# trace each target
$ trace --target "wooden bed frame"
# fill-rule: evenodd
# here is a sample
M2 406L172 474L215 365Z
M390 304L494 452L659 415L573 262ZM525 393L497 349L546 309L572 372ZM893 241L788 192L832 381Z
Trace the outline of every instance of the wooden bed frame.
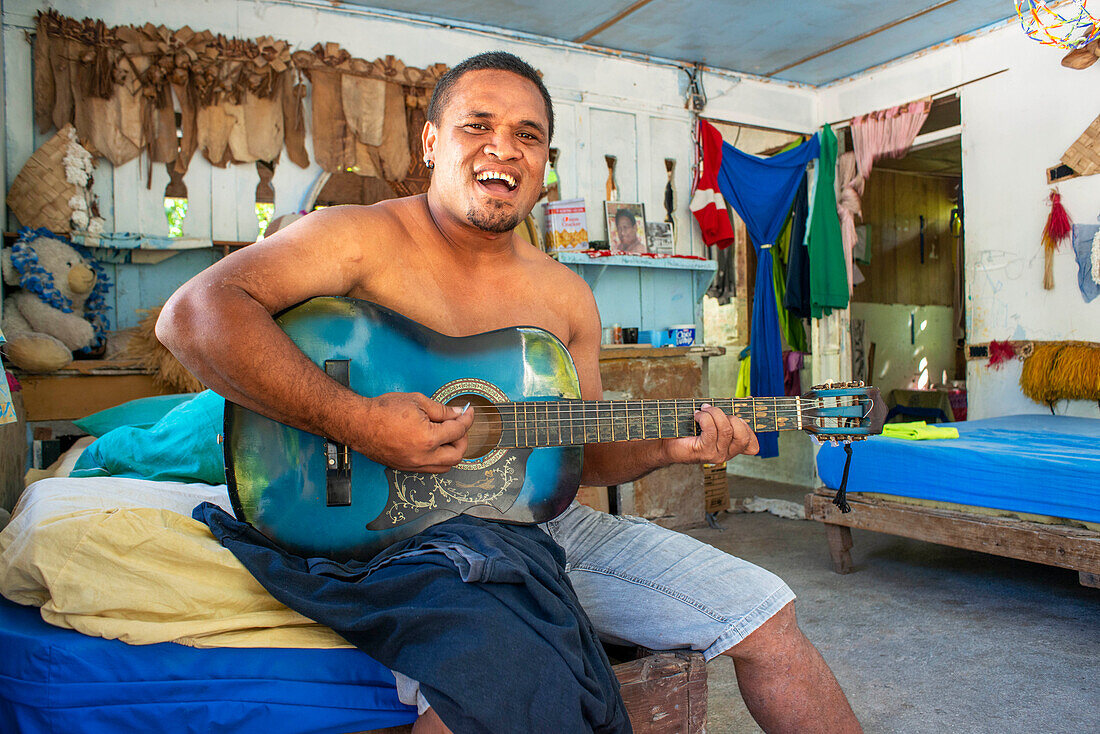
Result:
M702 734L705 730L707 711L707 686L705 661L701 653L684 651L664 652L638 650L639 658L614 665L614 671L620 683L623 700L635 734ZM370 731L361 734L410 734L412 725Z
M849 550L852 546L851 528L858 528L1076 570L1082 585L1100 589L1100 532L1066 526L1054 525L920 506L860 495L847 495L853 512L843 514L832 502L835 492L824 487L805 497L806 517L824 524L830 553L835 571L843 575L854 570Z

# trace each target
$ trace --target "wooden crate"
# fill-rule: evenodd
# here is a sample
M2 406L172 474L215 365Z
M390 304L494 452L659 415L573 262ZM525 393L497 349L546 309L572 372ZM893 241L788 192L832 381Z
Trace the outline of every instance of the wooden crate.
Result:
M720 464L703 464L705 511L710 514L729 509L730 505L730 496L726 470L728 465L724 462Z
M582 485L579 488L576 498L577 502L602 512L609 513L609 491L607 487L590 486Z
M622 697L635 734L700 734L705 731L707 708L706 666L702 655L695 652L676 651L672 652L652 652L638 659L614 665L614 669L621 686ZM407 734L412 731L412 725L375 730L362 734Z
M851 527L864 529L971 550L1076 570L1082 585L1100 588L1100 532L1085 529L968 513L960 511L926 507L859 495L847 495L853 512L843 514L832 502L834 494L831 490L820 489L807 495L805 501L807 518L824 523L835 572L843 574L854 571L849 550L852 546Z

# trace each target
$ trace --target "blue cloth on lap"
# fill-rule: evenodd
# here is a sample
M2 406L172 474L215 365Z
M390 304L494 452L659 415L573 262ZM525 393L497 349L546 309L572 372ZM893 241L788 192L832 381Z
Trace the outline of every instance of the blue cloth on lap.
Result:
M225 477L223 449L217 438L222 431L225 399L208 389L172 409L150 428L127 426L111 430L92 443L78 459L70 476L80 477L118 476L162 481L224 483Z
M273 596L289 607L329 627L381 663L418 681L424 696L450 730L469 734L509 732L631 732L613 669L566 576L564 551L537 526L510 525L462 515L431 527L388 548L369 562L304 559L285 552L256 530L208 502L193 511Z

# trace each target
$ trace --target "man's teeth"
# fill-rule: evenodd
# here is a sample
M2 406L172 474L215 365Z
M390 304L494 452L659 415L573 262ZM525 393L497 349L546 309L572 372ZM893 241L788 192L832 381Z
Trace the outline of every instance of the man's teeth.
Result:
M514 189L516 186L516 182L514 178L508 174L501 172L484 172L477 174L476 179L479 181L500 180L506 183L510 189Z

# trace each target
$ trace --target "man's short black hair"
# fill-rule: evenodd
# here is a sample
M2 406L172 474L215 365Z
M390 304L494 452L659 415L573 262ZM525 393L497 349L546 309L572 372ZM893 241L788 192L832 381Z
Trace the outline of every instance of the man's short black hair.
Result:
M551 98L537 71L529 64L513 54L501 51L490 51L473 56L461 62L452 68L440 78L432 94L427 111L427 119L435 125L439 125L443 110L449 102L454 84L467 72L486 70L498 70L514 73L531 81L537 88L544 100L548 119L547 142L552 139L554 127L554 117Z
M636 217L629 209L621 208L616 211L614 220L617 227L620 218L626 218L631 226L636 226Z

